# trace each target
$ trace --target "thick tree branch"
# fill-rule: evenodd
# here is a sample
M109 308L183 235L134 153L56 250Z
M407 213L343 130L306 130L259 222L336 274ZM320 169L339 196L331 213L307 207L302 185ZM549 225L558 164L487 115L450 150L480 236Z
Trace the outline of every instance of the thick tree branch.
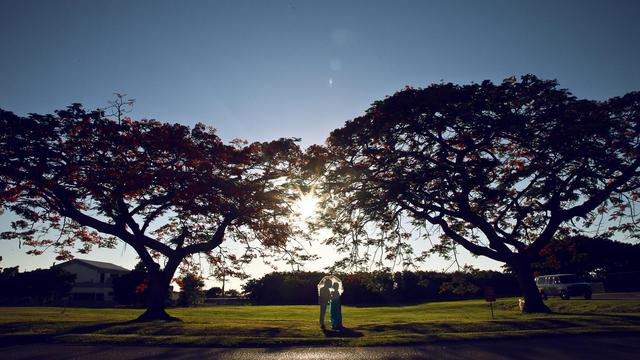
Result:
M223 220L209 241L202 243L192 244L176 250L180 254L184 257L184 256L195 253L202 252L207 252L212 250L219 246L222 243L226 229L235 218L235 215L227 215Z
M491 249L474 243L468 240L450 228L449 224L442 218L433 217L425 213L415 214L435 225L439 225L446 235L472 253L478 255L486 256L492 259L499 261L506 262L509 258L503 254Z
M171 240L172 243L176 244L176 250L177 250L183 247L185 240L190 233L189 234L188 226L187 228L186 226L182 228L182 230L178 236Z
M143 235L137 236L128 232L122 227L115 224L111 224L101 221L83 213L72 204L63 188L58 187L53 189L57 199L61 202L62 206L60 210L61 214L70 218L77 222L81 225L90 227L100 232L115 236L133 246L138 244L166 255L172 253L173 249L158 241Z
M559 227L563 221L560 215L554 213L551 217L544 229L532 244L528 246L526 250L523 255L531 260L533 260L539 257L539 253L552 239Z

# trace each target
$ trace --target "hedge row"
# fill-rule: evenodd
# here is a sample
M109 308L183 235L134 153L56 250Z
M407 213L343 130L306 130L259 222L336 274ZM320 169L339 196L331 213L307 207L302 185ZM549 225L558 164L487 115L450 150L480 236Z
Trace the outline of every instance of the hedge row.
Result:
M378 271L343 274L335 274L342 279L345 290L342 296L343 303L350 305L369 305L399 303L411 303L476 298L485 297L485 290L490 287L497 297L507 296L519 295L519 288L516 278L512 275L494 271L481 271L448 273L419 271L413 272L407 271L399 272ZM259 279L251 279L243 287L244 293L253 304L265 305L286 304L317 304L317 285L321 278L327 274L319 272L272 272Z

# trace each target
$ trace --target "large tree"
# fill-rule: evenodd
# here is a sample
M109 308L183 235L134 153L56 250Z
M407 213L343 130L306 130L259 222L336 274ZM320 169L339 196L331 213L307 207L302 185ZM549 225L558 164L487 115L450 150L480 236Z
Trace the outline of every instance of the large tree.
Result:
M171 319L164 310L170 284L176 270L184 260L197 253L209 254L227 239L238 241L248 252L237 258L244 261L268 250L284 251L294 257L297 250L287 247L295 231L289 218L294 192L289 178L297 166L300 150L293 139L249 144L240 140L224 144L214 130L199 124L192 128L150 120L133 121L127 118L110 119L101 111L86 111L78 103L52 115L29 114L25 118L0 109L0 209L8 209L20 218L0 237L19 241L24 245L33 247L31 253L39 254L43 247L54 247L60 260L69 258L74 247L82 252L90 251L93 246L113 246L118 240L127 243L137 254L149 272L148 305L140 320Z
M556 81L545 81L528 74L519 80L514 77L496 85L490 81L462 86L449 83L434 84L424 89L408 88L373 104L366 114L350 121L330 134L326 148L316 147L309 150L316 170L323 174L324 225L332 228L333 236L327 241L350 253L348 260L358 260L357 253L363 248L381 245L390 259L411 252L410 233L402 228L409 223L438 230L441 242L434 247L441 250L451 249L451 244L459 244L472 253L508 264L518 278L526 301L525 312L549 312L538 293L530 264L540 256L540 252L554 237L590 227L598 214L620 219L633 212L639 186L640 144L640 93L635 92L605 101L579 100L566 90L558 88ZM615 230L635 232L636 224L632 222L616 222Z

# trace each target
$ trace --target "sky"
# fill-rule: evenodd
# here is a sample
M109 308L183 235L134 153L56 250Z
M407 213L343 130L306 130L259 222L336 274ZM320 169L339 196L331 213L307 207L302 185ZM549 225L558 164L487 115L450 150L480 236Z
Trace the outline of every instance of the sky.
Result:
M215 127L226 142L236 138L258 141L284 137L299 137L303 146L323 143L331 130L364 113L371 103L406 86L425 87L434 82L471 83L531 73L546 79L556 79L580 98L604 99L640 89L640 1L596 1L453 1L238 1L98 1L86 0L66 1L0 0L0 108L20 114L53 112L77 101L90 109L104 107L116 91L136 100L131 116L192 125L199 122ZM54 257L50 252L38 257L26 256L15 242L1 241L0 246L1 266L20 266L23 271L52 265ZM121 245L115 250L97 250L84 258L107 261L131 268L136 262L133 250ZM330 249L314 248L324 259L305 268L312 271L331 263ZM481 268L497 268L499 263L467 256L463 260ZM441 270L449 264L436 258L422 267ZM248 271L256 277L269 269L254 264ZM0 232L7 228L10 215L0 216Z

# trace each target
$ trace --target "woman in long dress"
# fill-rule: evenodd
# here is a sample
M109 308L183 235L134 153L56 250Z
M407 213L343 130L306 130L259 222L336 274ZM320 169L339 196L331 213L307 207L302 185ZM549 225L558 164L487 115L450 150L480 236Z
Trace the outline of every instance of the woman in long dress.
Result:
M340 329L343 327L342 324L341 303L338 283L333 283L333 287L331 292L330 311L330 320L332 329Z

